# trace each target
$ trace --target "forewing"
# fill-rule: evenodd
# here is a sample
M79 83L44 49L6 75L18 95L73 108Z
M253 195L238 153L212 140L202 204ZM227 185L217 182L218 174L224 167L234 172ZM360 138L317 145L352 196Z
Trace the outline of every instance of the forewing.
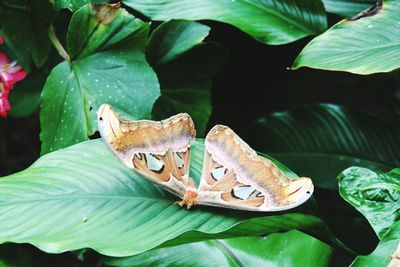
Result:
M137 171L152 181L163 186L169 191L179 196L183 196L189 185L188 179L190 159L190 146L195 138L195 131L193 123L188 114L179 114L162 121L151 121L147 120L133 121L120 118L112 109L111 105L103 104L98 111L98 120L100 133L105 142L111 149L128 167Z
M305 177L294 179L288 178L272 161L260 156L252 149L229 128L221 125L217 125L208 133L205 143L205 150L203 170L199 191L199 198L200 204L206 205L227 207L237 209L259 211L276 211L289 209L297 206L309 199L313 191L313 185L311 179Z

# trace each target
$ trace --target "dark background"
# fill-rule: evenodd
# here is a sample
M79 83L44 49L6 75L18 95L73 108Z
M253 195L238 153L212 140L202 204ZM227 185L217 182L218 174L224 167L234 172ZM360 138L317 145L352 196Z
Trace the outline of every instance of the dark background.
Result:
M222 43L228 48L229 56L219 75L214 79L213 98L213 114L209 126L219 123L227 124L233 128L238 128L261 116L277 111L283 111L298 106L315 103L330 103L349 106L374 113L395 123L399 121L399 117L395 114L400 112L398 108L400 93L399 89L400 81L400 76L395 73L385 74L359 75L342 72L325 71L303 68L294 71L288 70L304 46L313 38L311 36L290 44L277 46L270 46L257 42L251 37L228 25L213 23L208 23L213 29L208 39ZM331 18L331 24L339 18Z

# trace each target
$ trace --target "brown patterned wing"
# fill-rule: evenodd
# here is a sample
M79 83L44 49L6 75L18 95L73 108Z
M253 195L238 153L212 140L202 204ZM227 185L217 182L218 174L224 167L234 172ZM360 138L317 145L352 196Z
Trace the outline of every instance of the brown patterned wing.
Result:
M98 122L101 135L105 142L111 149L128 167L137 171L153 182L162 185L169 191L183 198L183 196L188 188L194 186L189 182L190 146L195 138L195 130L192 120L188 114L179 114L162 121L151 121L147 120L133 121L122 119L113 111L111 105L103 104L98 111Z
M208 133L205 143L205 151L203 169L199 190L199 204L215 206L221 206L236 209L258 211L278 211L293 208L303 203L309 199L313 191L313 185L311 179L305 177L294 179L288 178L272 161L260 156L229 128L221 125L217 125Z

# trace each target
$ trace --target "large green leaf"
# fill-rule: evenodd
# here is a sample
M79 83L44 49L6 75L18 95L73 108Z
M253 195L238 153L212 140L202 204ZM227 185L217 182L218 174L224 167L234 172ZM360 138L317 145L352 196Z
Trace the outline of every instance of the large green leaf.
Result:
M226 56L226 52L223 46L215 43L201 43L209 32L209 27L196 22L182 21L183 20L173 21L175 20L161 24L152 34L148 42L146 55L150 63L154 68L158 76L160 83L162 95L156 102L153 109L153 115L155 119L159 120L181 112L186 112L190 114L195 123L198 136L204 136L208 120L211 115L211 95L212 77L216 75Z
M159 86L156 75L145 59L144 50L148 32L148 25L130 15L127 11L115 5L87 6L74 13L70 23L67 37L68 51L71 61L64 61L53 69L47 80L43 91L40 117L41 121L41 128L42 154L88 139L88 136L93 134L97 127L96 118L96 112L99 106L104 103L109 103L123 113L128 114L135 119L150 118L152 106L159 95Z
M380 72L388 72L400 67L400 49L399 47L400 37L398 33L400 29L400 7L397 0L385 0L367 12L355 17L351 20L343 20L324 33L314 39L307 45L296 59L292 68L308 67L329 70L346 71L359 74L368 74Z
M394 223L400 219L400 168L398 168L386 173L375 172L365 168L354 167L344 170L338 177L339 181L339 189L341 196L358 210L366 217L377 234L382 239L388 230Z
M47 0L37 0L33 1L27 0L18 0L14 1L0 1L0 29L12 40L16 48L23 50L15 52L20 55L25 54L23 61L28 61L29 59L25 57L28 51L30 57L37 66L43 66L48 58L51 51L51 44L47 33L52 19L53 11L51 6Z
M56 10L67 8L73 11L75 11L82 7L83 6L92 2L91 0L50 0Z
M326 225L312 213L314 209L311 200L296 209L281 213L268 213L246 212L221 208L199 207L188 210L181 208L175 204L177 198L168 194L138 174L127 168L113 155L100 139L81 143L43 156L28 169L0 179L0 242L30 243L49 253L55 253L87 247L94 249L103 254L113 256L126 256L138 254L163 244L174 245L199 241L214 238L222 238L263 234L292 229L300 229L326 239L330 238L326 231ZM197 142L192 146L191 167L191 176L198 182L202 166L203 146L202 142ZM289 177L294 175L278 162L276 163Z
M29 72L31 71L32 63L32 58L30 52L24 48L24 45L22 45L7 36L4 31L2 31L0 26L0 34L3 38L4 42L1 46L1 51L5 53L9 59L11 61L12 61L16 60L18 65L22 67L24 71L28 71Z
M58 10L66 8L72 10L70 11L75 11L87 4L94 4L107 3L111 1L109 0L50 0L56 10Z
M52 3L55 9L58 10L65 8L67 8L73 11L75 11L87 4L89 4L98 1L88 0L50 0L50 3ZM108 1L104 1L102 2L106 2Z
M367 9L374 5L377 1L378 0L322 0L327 11L328 12L334 13L340 15L344 17L351 17L366 9Z
M153 31L148 41L146 54L150 64L153 66L157 66L161 64L167 63L175 59L191 49L195 46L202 43L204 39L208 36L210 29L208 26L196 22L181 20L174 20L163 23Z
M191 20L214 20L230 24L249 34L261 42L269 44L281 44L288 43L309 35L318 34L326 29L326 16L322 2L318 0L264 0L260 1L252 0L199 0L194 2L190 0L123 0L122 2L154 20L186 19Z
M231 267L238 266L232 256L225 251L221 249L219 241L213 241L209 240L205 241L187 244L171 247L154 249L134 256L121 258L113 258L105 260L106 266L130 267L139 266L149 266L156 267L167 266L194 267L198 266L223 267L227 266Z
M386 266L394 267L398 266L399 262L400 252L400 221L394 224L380 242L377 247L370 255L366 256L358 256L354 261L350 267L388 267ZM389 265L392 261L393 265ZM397 264L394 262L397 261Z
M200 267L204 266L215 267L263 266L332 266L334 252L333 248L317 239L296 230L293 230L286 233L274 233L264 237L243 237L211 241L211 240L165 248L158 248L135 256L123 258L114 258L106 260L106 265L122 267L147 266L161 266ZM301 248L307 247L306 251Z
M257 150L270 153L276 158L285 163L296 172L303 176L310 176L318 186L329 189L337 188L336 176L344 169L355 165L370 168L374 170L389 170L400 163L400 130L374 116L354 110L333 105L322 104L304 107L285 112L279 112L261 119L247 130L247 139Z

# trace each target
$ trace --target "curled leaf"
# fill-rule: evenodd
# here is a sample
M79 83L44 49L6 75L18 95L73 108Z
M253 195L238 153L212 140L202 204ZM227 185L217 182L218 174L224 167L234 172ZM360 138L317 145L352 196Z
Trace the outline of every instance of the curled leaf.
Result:
M388 173L375 172L365 168L355 167L351 167L342 172L338 177L339 181L339 191L342 197L363 214L368 220L380 239L384 237L389 228L400 219L400 168L394 169Z

